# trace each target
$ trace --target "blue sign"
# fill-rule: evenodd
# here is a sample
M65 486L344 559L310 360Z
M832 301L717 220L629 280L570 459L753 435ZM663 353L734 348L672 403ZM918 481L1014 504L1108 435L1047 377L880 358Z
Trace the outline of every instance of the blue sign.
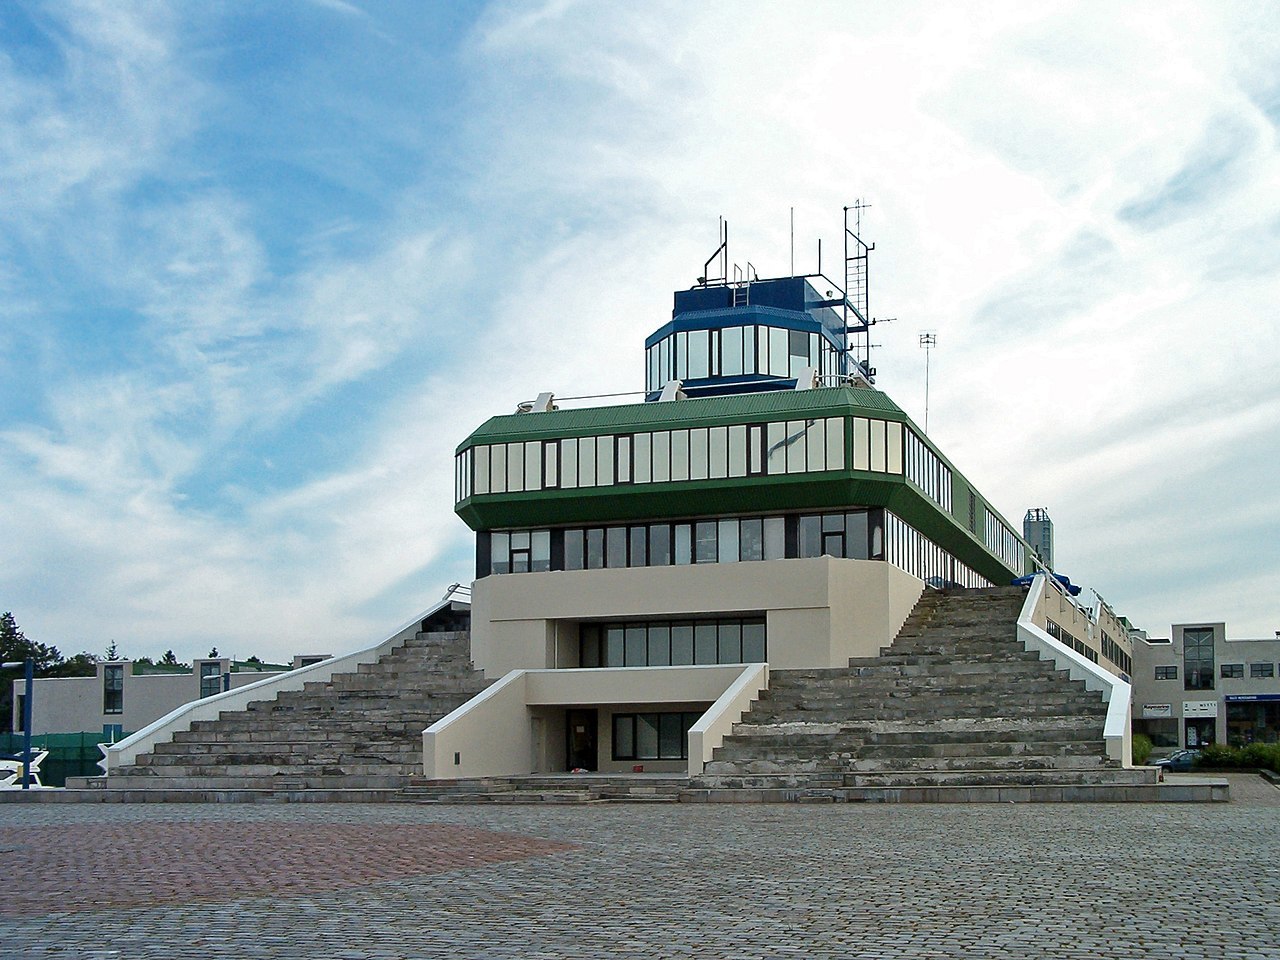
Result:
M1280 701L1280 693L1265 693L1263 694L1251 694L1227 695L1224 699L1228 702L1249 702L1272 701Z

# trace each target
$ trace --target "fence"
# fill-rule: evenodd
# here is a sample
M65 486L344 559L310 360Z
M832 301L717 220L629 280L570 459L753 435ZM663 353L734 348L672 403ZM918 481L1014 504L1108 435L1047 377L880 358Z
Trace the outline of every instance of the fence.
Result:
M50 751L39 769L40 781L47 786L65 786L67 777L100 775L102 771L97 762L103 757L97 745L105 740L101 732L84 732L56 734L32 734L32 747L34 751L46 750ZM24 739L21 733L0 734L0 754L19 757L23 748Z

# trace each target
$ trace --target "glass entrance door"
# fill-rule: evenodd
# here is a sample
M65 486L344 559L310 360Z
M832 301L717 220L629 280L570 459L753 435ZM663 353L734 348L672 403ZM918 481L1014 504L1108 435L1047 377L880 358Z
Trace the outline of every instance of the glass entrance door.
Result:
M1215 742L1215 732L1216 720L1212 718L1195 718L1184 720L1185 728L1185 746L1189 748L1199 748Z

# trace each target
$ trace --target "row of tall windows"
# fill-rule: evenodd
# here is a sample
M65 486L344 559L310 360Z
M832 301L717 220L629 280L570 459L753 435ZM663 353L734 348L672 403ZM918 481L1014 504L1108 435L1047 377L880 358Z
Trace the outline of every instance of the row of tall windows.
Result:
M786 557L786 523L784 517L754 517L750 518L725 518L677 523L661 523L612 527L570 528L564 530L564 570L677 565L780 559Z
M501 493L745 477L843 470L846 466L844 417L799 420L508 443L477 446L458 455L455 494L460 501L473 494ZM867 438L854 457L871 465L858 468L901 473L901 424L854 417L854 438Z
M907 478L912 482L927 496L950 513L952 508L952 471L913 430L907 428L906 432L905 455ZM973 521L972 514L974 505L971 498L971 529Z
M897 474L903 473L903 424L896 422L854 417L852 421L852 439L853 469L874 472Z
M1098 652L1090 647L1082 640L1063 628L1053 620L1047 618L1046 631L1051 637L1095 663L1099 661Z
M728 518L595 527L497 531L477 535L477 577L509 573L739 562L829 556L851 559L884 559L884 535L880 510L857 510L838 513Z
M592 527L482 532L477 537L477 577L509 573L721 563L828 556L852 559L886 560L933 586L989 587L991 582L892 513L873 509L835 513L729 518Z
M696 712L648 712L638 713L614 714L612 726L612 756L615 761L632 760L687 759L688 732L702 715Z
M985 545L1010 568L1020 572L1024 570L1025 562L1025 555L1022 542L1000 519L984 507L985 517Z
M821 472L847 468L845 418L833 417L773 422L485 445L470 448L456 457L455 496L460 501L472 495L562 489ZM904 471L902 423L861 417L851 417L852 469L899 475ZM949 510L951 473L934 457L940 492L934 499Z
M1104 657L1126 675L1130 675L1132 671L1132 658L1104 629L1102 633L1101 650Z
M885 513L885 559L907 572L933 586L941 588L954 586L973 587L991 586L990 581L944 550L905 521L890 512Z
M582 623L579 635L579 664L582 668L705 665L767 662L766 623L763 617L692 621L643 621L619 623Z
M740 325L708 330L691 330L674 332L646 349L646 389L651 392L661 390L670 380L695 381L715 377L761 375L789 378L796 377L806 367L816 368L823 376L840 374L840 355L836 346L819 333L760 325Z

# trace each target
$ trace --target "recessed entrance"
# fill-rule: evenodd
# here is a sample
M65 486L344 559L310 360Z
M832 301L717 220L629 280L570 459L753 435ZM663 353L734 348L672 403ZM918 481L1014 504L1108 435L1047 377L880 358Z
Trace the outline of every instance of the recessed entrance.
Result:
M1215 732L1216 720L1211 718L1184 719L1185 729L1185 745L1194 749L1215 743Z
M598 770L598 711L594 709L571 709L566 711L566 758L568 769L582 769L593 771Z

